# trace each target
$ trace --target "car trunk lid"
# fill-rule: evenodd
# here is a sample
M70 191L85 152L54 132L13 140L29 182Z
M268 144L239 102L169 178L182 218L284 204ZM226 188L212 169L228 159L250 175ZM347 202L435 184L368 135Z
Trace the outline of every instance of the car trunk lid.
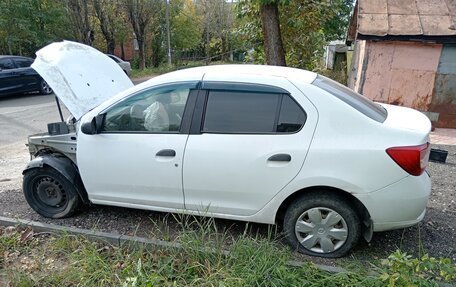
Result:
M32 66L50 86L56 95L64 104L76 119L80 119L83 115L107 99L124 90L133 86L133 83L119 66L107 56L93 48L82 44L69 41L58 42L53 43L41 49L36 53L37 57Z
M416 110L409 108L404 107L385 104L381 105L386 109L388 114L386 119L383 123L383 125L396 129L407 131L416 135L416 139L419 139L417 143L418 144L424 143L428 140L431 129L431 123L429 119L422 113Z

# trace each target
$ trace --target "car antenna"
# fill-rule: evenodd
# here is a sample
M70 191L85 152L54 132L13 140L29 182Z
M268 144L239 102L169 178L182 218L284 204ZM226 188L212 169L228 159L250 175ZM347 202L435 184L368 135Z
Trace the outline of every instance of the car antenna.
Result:
M58 108L59 114L62 122L64 122L63 114L62 113L61 106L59 100L57 96L55 96L56 103Z

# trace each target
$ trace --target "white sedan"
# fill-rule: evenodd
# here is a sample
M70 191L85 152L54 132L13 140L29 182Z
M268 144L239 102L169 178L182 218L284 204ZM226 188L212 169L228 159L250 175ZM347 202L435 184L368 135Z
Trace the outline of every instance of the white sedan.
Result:
M270 224L282 223L287 240L294 249L307 254L325 257L338 257L347 253L361 237L370 240L373 232L402 228L416 224L423 219L431 189L431 181L425 170L428 162L430 122L424 115L412 109L375 103L331 80L308 71L283 67L246 65L209 66L182 70L159 76L135 87L122 70L106 56L90 47L71 42L53 43L39 51L33 66L50 85L73 115L66 123L50 124L49 134L29 136L29 150L34 158L24 171L23 189L27 201L34 210L45 217L57 218L72 216L82 202L170 212L177 212Z

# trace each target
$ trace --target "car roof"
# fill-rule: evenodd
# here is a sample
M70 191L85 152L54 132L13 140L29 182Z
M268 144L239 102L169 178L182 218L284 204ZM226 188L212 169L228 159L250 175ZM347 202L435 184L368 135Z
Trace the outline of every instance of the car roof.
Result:
M225 74L229 73L238 74L245 74L259 76L270 76L283 77L289 79L299 79L300 82L312 83L315 79L317 75L316 73L304 70L294 68L277 66L242 64L228 64L226 65L215 65L196 67L176 71L165 74L168 77L185 77L186 74L190 74L194 76L197 74L203 76L207 74Z
M0 60L3 59L15 60L19 60L19 59L23 60L32 61L33 63L34 59L32 58L20 56L1 55L0 56Z
M25 59L32 60L33 62L33 58L21 56L7 55L0 55L0 59L7 58L12 58Z

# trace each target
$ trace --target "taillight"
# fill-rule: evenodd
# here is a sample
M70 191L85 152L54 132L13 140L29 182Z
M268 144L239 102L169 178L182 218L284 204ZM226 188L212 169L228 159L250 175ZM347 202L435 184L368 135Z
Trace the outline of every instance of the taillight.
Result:
M424 171L428 164L429 155L430 151L430 143L420 145L416 146L410 146L392 147L387 149L386 151L391 158L402 168L407 172L412 175L417 176L421 175Z

